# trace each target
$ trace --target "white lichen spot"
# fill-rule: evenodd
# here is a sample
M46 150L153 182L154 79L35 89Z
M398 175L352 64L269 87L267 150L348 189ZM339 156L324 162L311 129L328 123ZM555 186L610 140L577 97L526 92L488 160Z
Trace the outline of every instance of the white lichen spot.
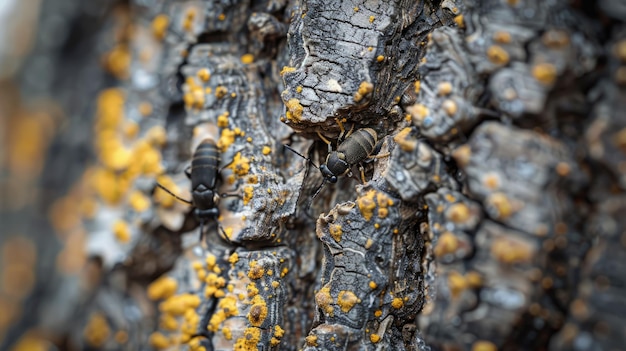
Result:
M329 79L327 83L327 85L330 91L337 92L342 92L342 88L338 81L334 79Z

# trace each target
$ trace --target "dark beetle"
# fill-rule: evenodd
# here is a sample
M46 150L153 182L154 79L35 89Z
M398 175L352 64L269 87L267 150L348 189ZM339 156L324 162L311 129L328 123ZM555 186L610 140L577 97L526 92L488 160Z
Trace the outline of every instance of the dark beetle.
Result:
M371 128L362 128L352 133L352 129L348 132L348 136L338 145L337 150L333 151L328 140L318 133L321 139L325 141L329 147L329 152L324 164L317 166L312 161L287 145L283 145L288 149L306 160L321 171L324 179L312 197L305 210L307 212L313 201L321 191L326 182L333 183L337 183L338 177L350 173L351 167L362 162L367 159L376 148L378 141L377 132ZM359 165L362 181L365 182L365 178L363 168ZM344 130L342 126L342 135Z
M186 170L186 174L191 181L192 197L192 203L195 208L195 214L201 220L217 219L219 215L219 210L217 206L220 196L214 191L216 186L217 178L219 174L220 154L216 144L212 139L204 139L199 145L194 152L190 169Z
M349 135L344 141L339 144L336 150L329 153L324 164L320 165L319 168L323 175L325 180L331 183L337 183L337 176L342 176L348 174L352 166L365 160L375 149L377 142L377 134L375 130L371 128L362 128Z
M195 207L194 213L200 222L200 238L202 241L203 233L203 225L205 221L213 220L217 221L219 214L218 204L220 196L215 190L216 185L219 174L220 154L216 144L212 139L204 139L198 146L193 155L191 166L184 172L191 181L192 201L185 200L177 196L160 184L157 183L158 186L179 200L189 204ZM220 229L225 239L230 242L228 238L220 227Z

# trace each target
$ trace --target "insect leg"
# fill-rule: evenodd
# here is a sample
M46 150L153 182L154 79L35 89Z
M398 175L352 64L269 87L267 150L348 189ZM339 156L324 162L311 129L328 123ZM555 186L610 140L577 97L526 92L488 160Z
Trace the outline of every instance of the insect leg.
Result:
M335 118L336 122L337 123L339 127L341 132L340 133L339 139L343 138L342 137L345 133L345 129L342 123L346 121L346 119Z
M343 140L347 139L353 133L356 123L353 123L351 127L347 134L345 134L344 138L343 136Z
M321 140L325 142L330 148L331 143L330 140L329 140L325 137L318 131L317 132L317 133Z
M199 240L201 244L202 244L204 236L203 230L204 228L204 222L202 219L200 222L200 231Z
M389 152L386 153L381 155L380 154L376 155L371 155L367 157L371 159L375 159L384 158L390 156L391 153Z
M314 199L316 198L323 188L326 182L324 179L317 189L313 196L311 198L305 209L305 213L308 213L308 211L310 208L312 204Z
M364 174L364 169L363 165L359 163L358 167L360 172L361 178L362 183L364 184L366 183L365 172Z

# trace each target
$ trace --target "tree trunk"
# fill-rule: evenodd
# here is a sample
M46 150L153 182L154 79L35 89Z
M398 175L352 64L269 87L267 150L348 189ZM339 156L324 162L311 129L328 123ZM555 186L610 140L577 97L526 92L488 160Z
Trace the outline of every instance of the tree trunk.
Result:
M4 123L2 163L2 246L0 302L0 349L42 349L337 350L615 350L624 345L625 288L626 208L626 1L423 1L197 1L145 0L92 2L49 0L42 2L38 21L13 21L36 34L11 50L3 48L2 106ZM33 45L25 61L19 47Z

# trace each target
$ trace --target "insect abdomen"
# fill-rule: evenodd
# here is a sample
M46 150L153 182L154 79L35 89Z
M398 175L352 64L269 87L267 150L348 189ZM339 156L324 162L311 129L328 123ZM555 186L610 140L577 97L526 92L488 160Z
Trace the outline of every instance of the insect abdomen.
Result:
M345 161L350 165L358 164L368 157L374 149L377 142L377 134L375 130L370 128L363 128L356 131L342 143L338 147L337 151L343 153L345 156Z
M220 162L220 153L214 141L210 139L205 139L200 144L194 153L191 165L191 174L192 190L197 188L198 186L203 185L210 189L215 188L217 177L218 169Z

